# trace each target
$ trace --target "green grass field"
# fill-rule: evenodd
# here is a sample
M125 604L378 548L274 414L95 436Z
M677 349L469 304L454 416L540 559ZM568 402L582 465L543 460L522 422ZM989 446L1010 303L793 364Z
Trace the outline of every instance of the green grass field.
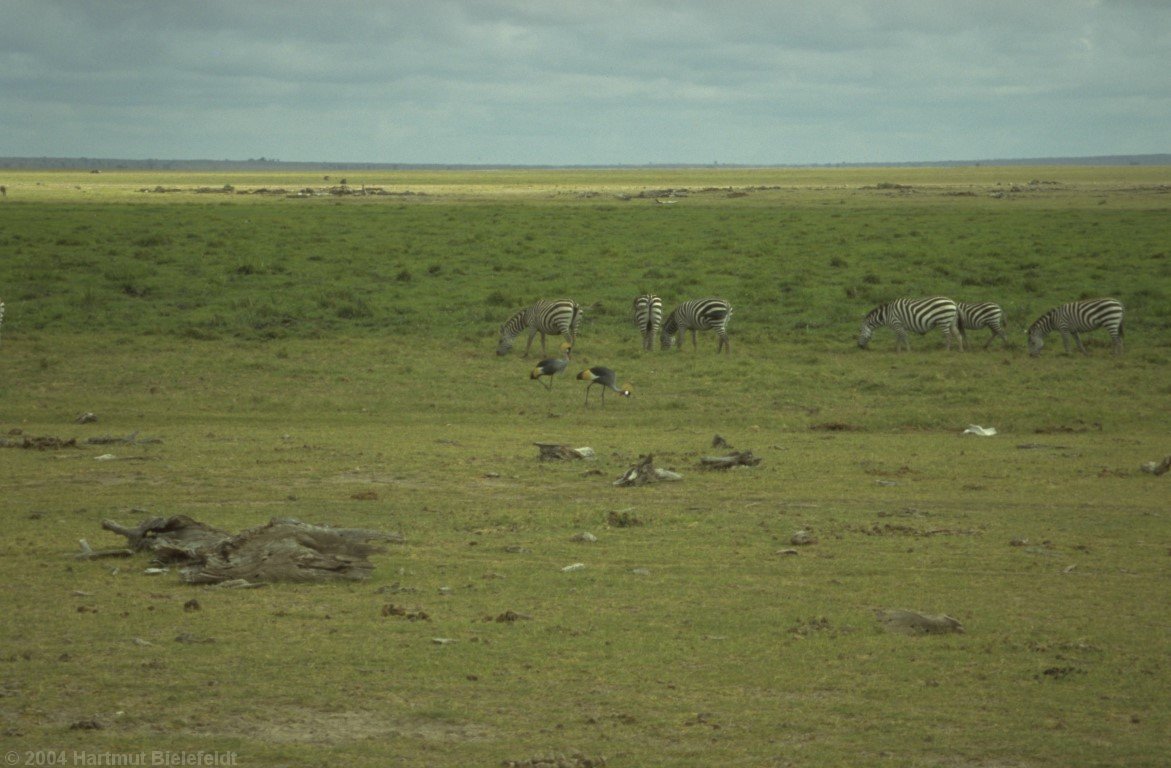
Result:
M730 169L385 173L341 176L10 173L0 205L0 438L74 437L80 446L45 451L0 446L0 513L8 526L0 551L0 727L8 765L78 765L161 754L230 756L240 766L600 765L617 766L1162 766L1171 734L1170 481L1139 470L1171 453L1171 168L987 168ZM278 518L403 532L406 544L389 546L368 582L231 591L184 585L175 573L144 575L149 560L75 560L79 538L98 548L122 545L99 522L184 514L233 532ZM947 354L938 335L914 337L903 355L883 328L864 352L854 342L862 315L882 300L927 293L1000 302L1008 316L1010 345ZM588 308L571 369L547 391L527 378L538 354L495 356L498 325L526 303L568 295ZM717 294L734 304L729 357L702 333L698 350L643 353L628 315L631 299L651 290L666 304ZM1050 306L1107 294L1126 304L1126 354L1114 357L1103 331L1085 335L1091 355L1065 355L1055 334L1039 359L1026 355L1023 329ZM899 608L955 616L965 633L911 637L884 632L875 611ZM585 409L577 369L612 366L635 395ZM648 452L683 481L620 489L611 482ZM700 468L716 434L763 462L724 472ZM538 462L535 441L593 447L594 461ZM135 434L138 443L91 446L86 438ZM994 438L962 434L969 423L996 427ZM429 618L383 615L389 604ZM790 544L801 529L817 543Z

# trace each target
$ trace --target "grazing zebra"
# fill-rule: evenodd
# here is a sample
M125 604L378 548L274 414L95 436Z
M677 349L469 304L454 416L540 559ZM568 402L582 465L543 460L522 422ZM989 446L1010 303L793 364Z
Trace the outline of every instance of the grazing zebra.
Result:
M866 348L875 329L882 326L889 326L896 335L896 351L903 346L909 353L910 349L907 332L912 331L921 335L936 327L942 330L949 351L951 347L953 335L957 333L957 309L955 301L944 297L932 297L918 299L902 298L880 305L867 314L862 323L858 340L859 347Z
M677 334L683 331L690 330L693 343L693 349L697 349L696 330L714 330L718 336L717 355L725 348L730 354L730 342L727 335L727 325L733 311L729 302L718 298L704 298L684 302L675 308L662 326L661 335L661 349L668 349L675 344ZM682 348L681 340L678 348Z
M956 302L957 312L957 328L962 348L967 342L965 331L986 328L990 329L992 334L984 346L986 350L996 338L1000 337L1004 345L1008 345L1008 338L1004 329L1004 313L999 305L989 302L978 303Z
M634 322L642 336L644 350L651 351L653 347L655 337L659 335L662 322L662 301L659 297L652 294L645 294L635 299L633 303Z
M525 355L529 354L535 336L540 332L542 356L546 351L546 334L561 334L572 345L579 330L582 318L582 309L575 301L568 299L547 300L541 299L531 306L515 313L501 326L499 343L496 351L496 355L506 355L512 347L515 338L526 328L530 329Z
M1039 355L1044 345L1044 338L1055 329L1061 334L1065 352L1068 353L1070 335L1074 340L1078 350L1084 354L1088 354L1079 337L1079 332L1105 328L1112 338L1114 355L1123 352L1123 321L1124 307L1118 300L1111 298L1099 298L1068 303L1049 310L1034 322L1028 329L1028 350L1031 357Z

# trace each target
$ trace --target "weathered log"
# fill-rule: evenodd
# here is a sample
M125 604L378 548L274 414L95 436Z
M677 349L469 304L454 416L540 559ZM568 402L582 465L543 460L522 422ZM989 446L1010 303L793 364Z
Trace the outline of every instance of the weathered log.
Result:
M701 464L705 467L715 469L726 469L737 466L756 466L760 464L761 459L753 455L751 451L735 451L727 456L704 456L700 458Z
M958 620L946 615L932 615L924 614L914 611L898 609L894 610L879 610L876 614L877 618L888 632L912 635L929 634L964 633L964 628Z
M1160 476L1171 470L1171 455L1168 455L1160 462L1153 461L1144 463L1141 468L1144 472Z
M629 469L612 484L619 487L638 486L661 481L677 481L682 479L682 475L672 471L659 468L653 466L653 455L649 454L640 458L639 463Z
M124 444L131 445L159 444L163 442L161 438L139 438L137 430L125 436L120 437L107 435L91 437L85 440L85 444L94 445Z
M130 547L136 551L150 550L159 562L182 564L202 557L204 553L213 549L231 538L228 532L213 528L184 515L167 518L157 517L146 519L136 527L128 528L108 519L102 521L101 528L126 537Z
M53 436L21 436L16 439L0 438L0 447L12 447L37 450L55 450L65 448L77 448L77 438L64 439Z
M169 518L151 518L132 528L105 519L102 527L127 538L132 550L149 550L159 562L182 566L181 578L190 583L257 582L290 581L358 580L368 578L373 568L368 556L384 550L371 541L402 543L402 534L360 529L346 529L312 525L292 519L273 519L267 524L232 535L184 516Z
M576 448L563 444L545 443L533 443L541 450L538 459L542 461L553 460L591 459L595 457L594 449L588 447Z

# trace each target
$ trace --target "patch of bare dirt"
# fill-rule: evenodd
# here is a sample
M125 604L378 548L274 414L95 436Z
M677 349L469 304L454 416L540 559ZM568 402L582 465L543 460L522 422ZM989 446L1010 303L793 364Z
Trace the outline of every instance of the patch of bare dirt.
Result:
M397 718L385 713L366 711L325 712L304 708L290 708L269 712L266 717L206 726L199 729L200 735L230 736L263 742L292 743L344 744L359 740L379 738L411 739L432 743L472 741L493 738L493 730L480 724L438 721L421 718Z

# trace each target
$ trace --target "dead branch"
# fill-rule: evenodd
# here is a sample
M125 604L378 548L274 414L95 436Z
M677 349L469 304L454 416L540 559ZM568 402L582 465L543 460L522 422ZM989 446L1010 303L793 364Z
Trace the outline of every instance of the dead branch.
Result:
M1160 462L1153 461L1144 463L1141 468L1144 472L1160 476L1171 470L1171 455L1168 455Z
M619 487L638 486L663 481L675 481L683 479L681 475L672 471L659 468L653 466L653 455L649 454L640 458L639 463L629 469L612 484Z
M154 438L150 437L142 438L138 438L138 432L136 431L122 437L110 436L98 436L87 438L84 443L91 445L123 444L132 445L159 444L163 442L161 438Z
M588 447L576 448L563 444L545 443L533 443L539 448L540 452L538 459L542 461L553 460L590 459L596 457L593 449Z
M876 616L888 632L911 635L926 634L964 633L964 628L958 620L946 615L929 615L907 610L895 609L897 610L877 611Z
M761 459L753 455L751 451L735 451L727 456L704 456L700 458L701 465L707 468L716 469L726 469L737 466L756 466L760 464Z
M12 447L39 450L55 450L65 448L77 448L77 438L64 439L53 436L22 436L18 439L0 438L0 447Z
M86 539L79 539L79 545L82 550L74 555L75 559L82 559L86 560L110 557L128 557L134 555L134 550L127 548L119 548L99 550L94 550L89 544Z
M404 540L401 534L361 529L347 529L313 525L290 519L273 519L267 524L232 535L184 516L149 518L135 527L127 527L109 520L102 521L102 528L126 537L134 551L149 550L158 562L182 566L181 576L187 583L201 583L296 581L357 580L368 578L373 568L368 556L384 550L371 541L400 543Z

